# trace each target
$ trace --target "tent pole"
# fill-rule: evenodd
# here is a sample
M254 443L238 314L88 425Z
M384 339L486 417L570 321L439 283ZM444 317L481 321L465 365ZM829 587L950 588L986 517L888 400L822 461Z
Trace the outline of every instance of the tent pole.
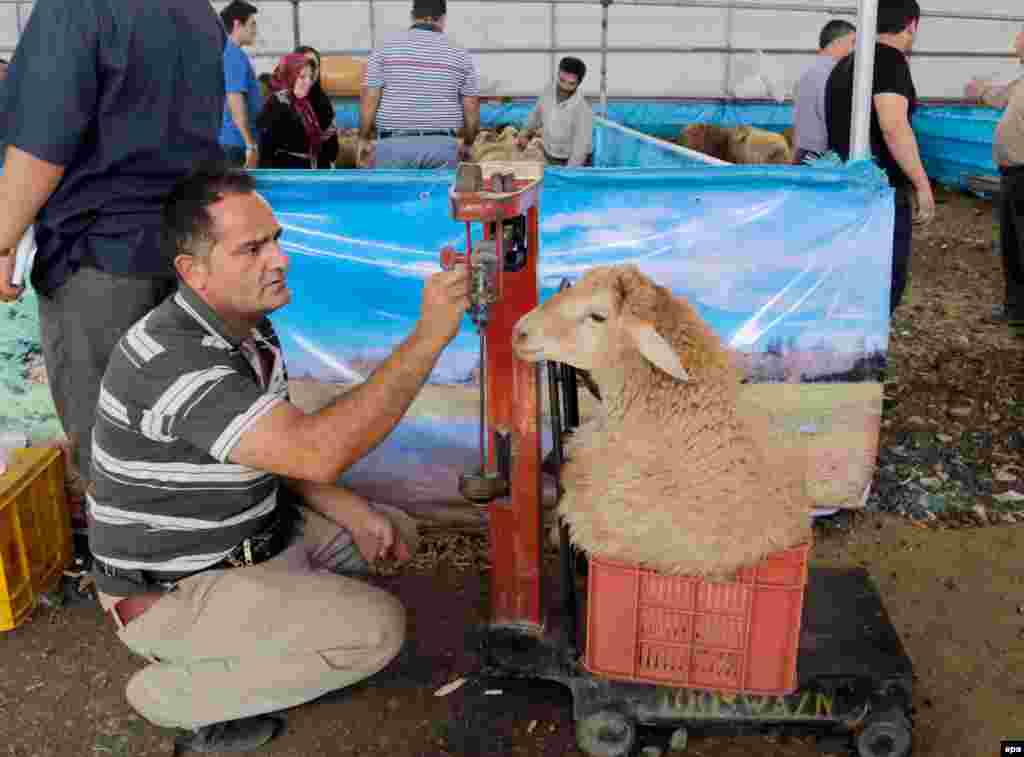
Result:
M600 108L602 117L607 118L607 70L608 36L609 6L611 5L612 0L601 0L602 11L601 24L601 69L600 92Z
M870 141L870 133L875 55L878 0L859 0L854 78L852 118L850 130L851 138L850 160L869 158L871 152Z

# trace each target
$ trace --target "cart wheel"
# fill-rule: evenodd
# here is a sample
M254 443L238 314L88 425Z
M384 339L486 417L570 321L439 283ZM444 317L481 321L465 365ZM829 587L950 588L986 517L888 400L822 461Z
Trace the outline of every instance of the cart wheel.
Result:
M633 721L621 713L611 710L601 710L577 721L576 728L577 743L581 750L590 757L628 757L633 747L636 735Z
M856 742L858 757L906 757L910 755L912 744L912 732L909 722L903 714L895 709L872 714L865 722L865 726L858 736Z
M681 753L687 750L688 742L688 730L684 727L680 727L673 731L670 741L670 751L676 753Z

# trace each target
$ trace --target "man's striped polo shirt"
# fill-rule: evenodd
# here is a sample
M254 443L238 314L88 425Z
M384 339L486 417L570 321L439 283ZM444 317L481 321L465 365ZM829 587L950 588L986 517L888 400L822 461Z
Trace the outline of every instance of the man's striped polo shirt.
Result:
M265 528L277 504L279 476L227 461L242 435L277 404L287 400L287 378L279 343L268 319L244 343L229 334L220 317L193 291L182 283L178 292L137 322L122 338L112 354L101 387L93 435L93 478L96 489L87 500L91 517L90 547L97 558L119 569L182 573L200 570L221 561L241 541ZM271 370L265 379L260 368L260 352ZM108 577L96 572L97 585L102 592Z
M467 51L453 44L444 33L420 28L414 28L390 38L372 52L367 63L365 82L368 88L384 88L376 119L377 128L394 130L411 129L423 130L460 129L464 124L462 98L479 96L479 78L474 62Z

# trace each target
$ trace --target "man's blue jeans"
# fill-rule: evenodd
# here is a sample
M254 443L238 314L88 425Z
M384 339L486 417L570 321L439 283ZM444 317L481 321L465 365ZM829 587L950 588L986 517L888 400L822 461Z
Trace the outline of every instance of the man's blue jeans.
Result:
M454 168L458 165L458 139L445 136L418 136L414 137L393 137L377 140L374 168L387 169L421 169Z

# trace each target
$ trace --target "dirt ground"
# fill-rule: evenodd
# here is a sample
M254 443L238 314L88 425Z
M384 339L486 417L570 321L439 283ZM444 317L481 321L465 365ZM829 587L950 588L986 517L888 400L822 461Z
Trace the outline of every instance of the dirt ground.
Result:
M995 228L992 203L957 194L940 193L939 218L931 228L916 234L911 292L897 315L892 339L878 475L868 512L824 522L818 529L814 560L821 564L867 567L915 666L915 754L939 757L987 757L996 753L1001 739L1024 738L1024 576L1017 550L1024 548L1024 527L1017 522L1015 492L1024 494L1021 425L1024 409L1024 340L984 320L1002 292L1002 275L992 245ZM569 694L556 685L504 681L489 702L486 737L474 742L463 728L470 686L445 697L433 696L438 687L475 669L463 634L487 616L486 542L480 534L429 534L411 571L378 580L398 594L410 611L409 644L396 663L368 683L287 712L287 732L258 753L282 757L322 754L409 757L457 754L576 755ZM25 625L0 637L0 757L54 757L171 755L171 735L137 718L123 698L124 684L141 663L118 642L95 604L77 603L62 607L41 607ZM772 735L692 737L687 754L709 757L807 757L819 753L809 738ZM663 734L643 732L649 743L663 744Z

